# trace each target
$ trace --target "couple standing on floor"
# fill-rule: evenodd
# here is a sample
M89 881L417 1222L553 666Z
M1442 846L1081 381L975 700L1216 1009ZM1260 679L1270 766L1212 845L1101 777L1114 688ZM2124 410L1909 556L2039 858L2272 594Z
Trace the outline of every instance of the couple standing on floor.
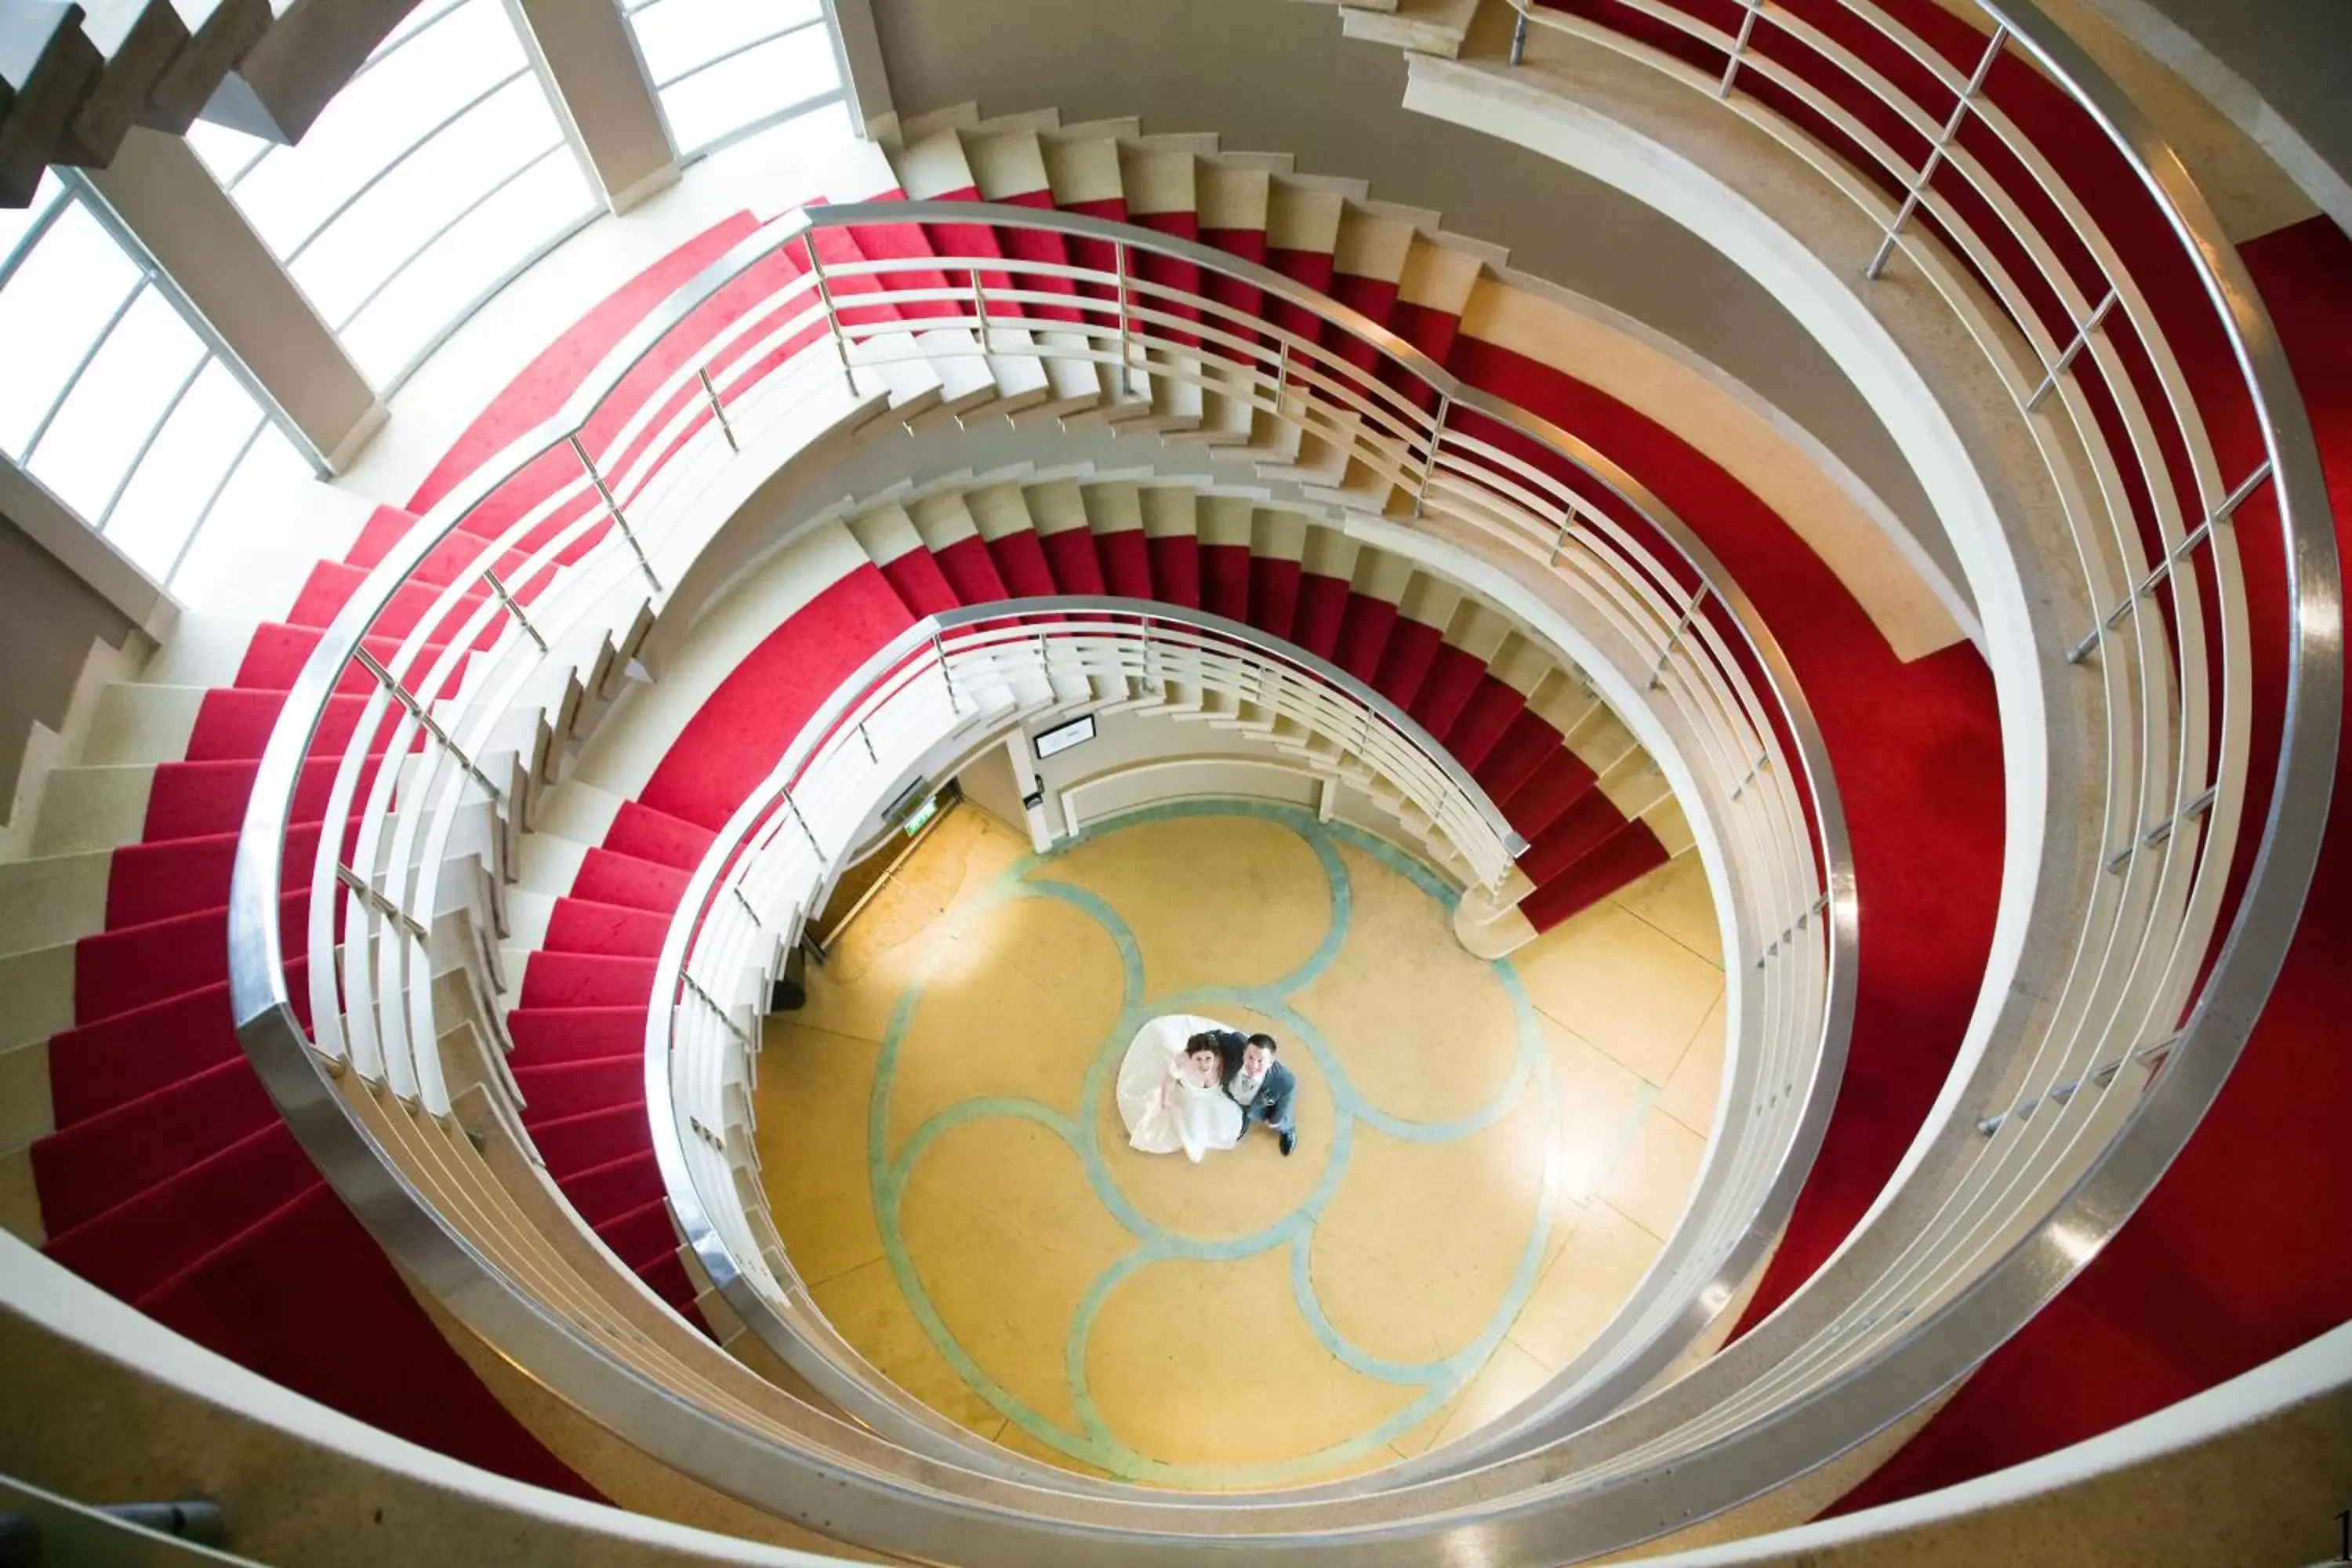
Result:
M1276 1135L1281 1153L1288 1156L1295 1146L1295 1076L1276 1059L1277 1043L1265 1034L1245 1035L1205 1017L1171 1014L1146 1024L1130 1045L1118 1070L1116 1097L1132 1147L1148 1153L1182 1152L1196 1164L1207 1152L1234 1149L1252 1122L1262 1122Z

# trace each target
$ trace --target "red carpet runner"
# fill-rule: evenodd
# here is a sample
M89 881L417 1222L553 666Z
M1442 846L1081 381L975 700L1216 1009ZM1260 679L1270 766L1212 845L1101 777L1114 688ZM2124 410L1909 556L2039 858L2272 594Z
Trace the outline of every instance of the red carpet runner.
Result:
M259 756L294 674L326 625L373 564L414 522L413 513L383 508L343 563L321 563L284 624L260 627L234 687L209 693L184 761L156 767L142 843L118 849L111 863L107 930L77 949L76 1026L49 1043L56 1131L31 1152L52 1257L180 1331L282 1384L435 1450L520 1479L583 1496L595 1495L497 1404L425 1316L382 1251L309 1165L247 1064L229 1022L224 923L230 857ZM748 215L722 225L649 268L564 335L480 419L415 500L420 510L514 434L542 417L647 310L751 226ZM332 766L323 760L306 768L288 848L305 866L315 848ZM418 580L446 584L450 569L429 560ZM349 731L348 717L320 738L339 750ZM299 1008L308 1014L299 959L291 973ZM306 893L289 896L289 925L307 904ZM355 715L358 685L335 705Z

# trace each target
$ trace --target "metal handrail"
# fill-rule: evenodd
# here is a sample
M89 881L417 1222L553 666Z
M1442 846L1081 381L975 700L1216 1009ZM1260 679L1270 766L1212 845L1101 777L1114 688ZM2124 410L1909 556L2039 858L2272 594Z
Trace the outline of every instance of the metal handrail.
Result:
M1688 1444L1700 1430L1725 1464L1764 1462L1755 1399L1833 1387L1850 1413L1882 1396L1869 1424L1885 1426L1984 1353L2095 1254L2185 1141L2233 1062L2284 953L2312 870L2331 776L2341 687L2341 599L2324 484L2294 383L2243 266L2179 161L2075 44L2023 0L1981 5L1992 35L1973 73L1944 60L1877 5L1849 2L1843 9L1910 53L1953 97L1948 115L1911 103L1799 15L1751 0L1734 32L1691 15L1673 0L1628 0L1630 8L1728 56L1720 78L1618 33L1618 25L1513 0L1521 14L1517 64L1529 19L1603 44L1724 101L1806 158L1883 226L1886 240L1862 272L1874 279L1898 245L1966 318L1965 284L1939 274L1939 244L1906 220L1930 212L2005 304L2042 361L2039 381L2003 373L2021 415L2063 417L2095 453L2107 449L2074 384L2087 369L2100 375L2126 422L2121 466L2137 458L2157 509L2161 559L2142 556L2134 510L2107 498L2114 535L2085 558L2095 623L2071 657L2103 649L2113 748L2147 753L2111 807L2105 869L2127 879L2095 901L2067 988L2076 1005L2057 1020L2064 1048L2041 1055L1972 1127L1993 1144L1976 1163L2017 1203L2036 1204L2025 1162L2039 1157L2068 1178L2025 1235L1993 1227L1991 1207L1947 1205L1930 1218L1974 1253L1958 1299L1919 1298L1924 1227L1885 1275L1889 1289L1858 1297L1798 1355L1760 1330L1757 1355L1778 1363L1673 1440ZM2225 333L2242 389L2197 384L2198 395L2242 390L2263 444L2262 459L2242 475L2220 470L2171 346L2120 258L2036 147L1984 92L1997 57L2016 47L2119 151L2175 237ZM2212 935L2237 840L2251 650L2225 520L2267 482L2279 510L2290 597L2286 713L2276 777L2252 874L2217 953ZM1965 117L1981 115L2108 275L2096 302L2053 265L2052 248L2026 226L2018 239L2072 315L2067 333L2053 334L1959 215L1927 184L1938 163L1959 169L1998 215L2016 210L1954 140ZM1788 91L1806 85L1796 66L1751 53L1759 17L1905 117L1930 143L1897 205L1845 173L1842 154L1769 107L1730 91L1750 65ZM2131 319L2179 427L2152 424L2099 328L2115 315ZM1827 89L1806 99L1866 156L1901 164ZM2216 580L2221 679L2210 700L2198 558ZM2169 449L2196 471L2198 510L2181 518L2162 465ZM2204 773L2208 701L2218 704L2219 773ZM2111 1084L2138 1094L2115 1101L2113 1137L2093 1120ZM2170 596L2171 649L2151 614L2158 589ZM2210 811L2200 862L2181 830ZM2128 574L2103 590L2096 568L2118 557ZM2160 705L2178 662L2177 727ZM1842 1338L1845 1372L1812 1353ZM2070 1113L2045 1114L2029 1141L2028 1118L2081 1097ZM2147 1032L2101 1046L2135 1017Z
M1041 228L1118 244L1118 274L1040 265L1026 269L1083 284L1120 285L1119 365L1161 376L1197 332L1202 363L1244 345L1165 307L1223 308L1131 276L1128 258L1162 253L1252 280L1370 342L1394 363L1453 379L1364 319L1265 269L1123 225L979 204L889 204L790 215L715 262L626 338L558 416L512 444L432 510L341 611L299 678L260 764L236 862L230 915L231 996L241 1038L308 1152L390 1249L469 1324L601 1420L721 1490L787 1510L799 1487L824 1487L844 1530L915 1552L1092 1562L1109 1550L1150 1561L1182 1549L1184 1531L1236 1529L1235 1505L1171 1513L1162 1502L1045 1543L1030 1516L1083 1503L1069 1484L952 1471L904 1456L879 1465L871 1436L831 1426L811 1449L672 1392L583 1335L565 1312L536 1299L446 1223L329 1080L344 1058L314 1054L285 990L273 899L294 787L327 703L366 631L416 566L508 479L550 452L570 446L586 470L481 547L491 563L534 533L533 570L609 521L613 539L560 586L572 621L531 602L530 655L507 595L486 593L437 652L427 637L464 606L465 579L445 590L389 660L337 768L327 820L345 824L366 780L371 744L394 762L426 733L415 692L459 691L450 746L429 745L413 774L389 764L376 772L359 818L364 874L391 845L419 843L415 828L378 831L394 800L431 799L437 822L476 784L458 763L524 690L542 640L561 647L564 626L640 574L660 594L663 538L638 535L699 409L663 402L697 377L679 370L616 430L590 435L609 395L696 306L751 268L829 226L959 221ZM1632 575L1584 580L1580 588L1666 709L1683 713L1717 751L1705 759L1727 787L1763 865L1804 890L1740 913L1743 938L1831 899L1807 962L1833 974L1853 937L1853 894L1825 759L1776 647L1750 623L1743 599L1676 519L1583 443L1479 395L1444 389L1424 442L1358 447L1437 523L1450 519L1538 562L1633 562ZM772 351L791 365L830 362L853 387L877 339L975 322L920 315L894 328L844 318L939 298L937 288L844 296L837 310L814 269L773 296L805 307L746 318L719 334L742 363ZM1258 321L1285 360L1275 413L1318 432L1402 428L1412 400L1382 394L1346 402L1352 370L1322 347ZM1810 1017L1814 1065L1833 1077L1846 991L1786 987L1777 964L1765 977L1773 1017ZM345 1006L335 988L334 868L322 862L312 889L313 1013L325 1029ZM1465 410L1568 464L1587 489L1574 491L1454 423ZM431 1051L416 977L402 965L381 964L381 1005L409 1008L408 1049ZM1066 330L989 292L990 353L1003 353L1003 331ZM429 854L396 858L394 904L430 919L431 879L396 868L438 864ZM1818 1135L1827 1100L1818 1093L1786 1113L1793 1148ZM1526 497L1570 496L1538 539L1509 534L1510 519L1541 515ZM744 397L732 384L729 444L744 439ZM837 287L894 269L826 266ZM488 676L458 675L484 637ZM1020 271L1026 264L977 258L975 270ZM679 530L689 557L709 518ZM1664 546L1672 567L1657 567L1643 541ZM1751 667L1773 686L1762 699L1748 685ZM896 269L931 272L943 263L924 258ZM1053 306L1088 308L1089 300L1055 294ZM1325 1542L1286 1540L1312 1556ZM344 911L373 918L355 895Z

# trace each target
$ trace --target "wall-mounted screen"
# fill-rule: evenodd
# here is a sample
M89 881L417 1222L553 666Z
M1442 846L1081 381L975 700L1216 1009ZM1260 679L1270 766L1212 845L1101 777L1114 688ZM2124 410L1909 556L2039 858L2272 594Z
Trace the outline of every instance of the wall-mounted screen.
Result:
M1033 742L1036 756L1041 759L1050 758L1094 738L1097 732L1096 719L1090 713L1038 733Z

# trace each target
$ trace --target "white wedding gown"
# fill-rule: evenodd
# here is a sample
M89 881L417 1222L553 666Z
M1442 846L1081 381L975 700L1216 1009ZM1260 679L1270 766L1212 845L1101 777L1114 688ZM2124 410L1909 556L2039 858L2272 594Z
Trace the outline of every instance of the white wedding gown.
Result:
M1132 1147L1146 1153L1181 1152L1197 1163L1206 1152L1232 1149L1239 1143L1243 1129L1243 1109L1225 1093L1221 1081L1202 1086L1189 1079L1185 1045L1192 1035L1225 1026L1198 1016L1169 1015L1149 1021L1138 1033L1122 1058L1116 1082L1116 1100Z

